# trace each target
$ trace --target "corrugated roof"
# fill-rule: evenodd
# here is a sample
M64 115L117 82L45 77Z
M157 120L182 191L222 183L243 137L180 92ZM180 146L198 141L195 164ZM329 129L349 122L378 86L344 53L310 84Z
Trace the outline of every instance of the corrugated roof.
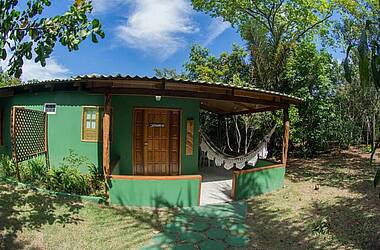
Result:
M231 88L247 90L264 93L287 97L301 101L304 99L298 97L278 92L266 90L258 88L245 86L241 86L232 84L228 84L220 82L210 82L204 81L198 80L200 81L195 81L184 78L175 78L153 77L134 75L136 76L117 74L119 75L105 75L91 74L89 75L85 75L74 77L73 80L79 80L77 81L88 79L111 79L109 80L116 79L138 80L159 81L168 81L182 83L186 84L215 86L219 86Z
M162 81L178 83L185 84L197 85L210 86L222 87L234 89L238 89L251 91L259 93L270 94L290 98L300 102L304 100L301 98L279 92L271 91L253 87L243 86L218 82L197 81L191 80L184 78L172 78L141 76L137 75L133 76L129 75L120 75L122 74L112 75L89 74L85 75L81 75L70 78L64 79L55 79L47 80L26 84L2 88L8 89L26 86L36 86L48 84L52 84L60 86L67 84L89 80L119 80L154 81Z

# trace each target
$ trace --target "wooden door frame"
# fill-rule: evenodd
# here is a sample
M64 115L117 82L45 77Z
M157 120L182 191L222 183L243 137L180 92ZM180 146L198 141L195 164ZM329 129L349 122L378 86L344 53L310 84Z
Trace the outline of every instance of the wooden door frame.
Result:
M174 111L178 111L179 113L179 144L178 157L179 173L178 177L182 175L182 109L178 108L157 107L145 107L137 106L132 108L132 152L131 150L132 156L132 174L134 175L136 174L135 163L135 110L159 110ZM170 161L169 164L170 166Z

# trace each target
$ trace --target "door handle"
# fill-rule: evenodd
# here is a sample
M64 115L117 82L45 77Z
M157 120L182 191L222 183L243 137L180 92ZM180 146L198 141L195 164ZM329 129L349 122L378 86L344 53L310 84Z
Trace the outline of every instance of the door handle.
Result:
M144 142L144 146L148 146L148 142Z

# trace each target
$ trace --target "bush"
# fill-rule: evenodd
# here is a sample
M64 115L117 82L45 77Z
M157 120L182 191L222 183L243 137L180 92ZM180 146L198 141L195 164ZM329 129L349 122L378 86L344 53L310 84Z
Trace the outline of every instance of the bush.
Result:
M82 195L88 195L92 194L97 195L103 195L105 190L103 175L102 171L85 157L79 155L72 150L69 150L69 155L63 158L63 160L59 167L50 169L46 166L44 157L36 157L25 162L20 163L20 176L22 182L28 183L54 191ZM14 162L6 155L0 155L0 175L11 177L16 177L16 171ZM86 166L88 169L88 174L81 173L79 169L80 166Z
M51 169L49 172L47 188L54 191L70 193L81 195L89 195L89 187L87 178L80 172L78 168L70 166L66 166L64 165L59 168L55 169Z
M45 163L45 158L41 156L38 156L20 164L20 176L22 181L25 182L35 184L42 186L46 186L48 175L48 169Z
M1 155L0 158L0 175L8 177L12 177L16 176L16 170L15 165L12 159L7 155Z
M90 188L90 192L96 194L104 194L105 192L104 188L105 188L104 182L104 178L103 171L102 171L94 164L89 164L88 167L88 176Z
M80 154L75 153L75 151L71 149L69 149L69 155L63 158L63 160L60 164L61 167L74 167L79 168L83 166L87 166L91 164L88 159L87 157L79 155Z
M87 158L76 153L71 149L69 151L69 155L63 158L59 168L53 169L49 172L49 184L48 188L55 191L71 193L82 195L87 195L96 191L89 185L93 183L92 182L90 176L98 174L94 172L94 170L92 174L90 169L93 169L92 164ZM90 174L82 174L78 168L82 166L86 166L89 168Z

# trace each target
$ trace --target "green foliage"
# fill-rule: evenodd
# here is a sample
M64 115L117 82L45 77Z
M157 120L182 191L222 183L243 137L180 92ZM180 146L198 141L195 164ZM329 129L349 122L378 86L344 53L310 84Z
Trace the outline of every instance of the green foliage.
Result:
M90 192L91 193L95 195L104 195L105 191L105 187L103 171L98 167L94 164L89 164L88 167L88 176L87 176L89 184Z
M316 234L320 235L324 235L328 233L329 231L330 225L327 217L323 217L319 219L312 224L312 231Z
M251 86L252 83L250 74L251 70L249 53L243 48L233 43L232 50L230 53L224 52L217 56L210 54L208 49L195 44L191 50L188 61L184 63L184 73L181 73L187 78L193 80L200 80L214 82L220 82L233 85L244 86ZM268 133L273 122L266 118L271 117L271 114L259 114L240 116L222 119L219 123L217 115L205 111L201 115L201 120L202 130L223 150L232 155L240 154L253 149L262 138L262 135Z
M21 83L20 79L11 76L6 72L0 72L0 88L3 87L13 86L21 84Z
M36 157L19 164L21 181L27 183L54 191L82 195L104 195L104 180L102 171L95 165L89 162L87 158L79 155L72 150L70 150L69 154L63 161L59 167L48 169L45 163L45 157ZM0 160L0 176L3 176L15 178L16 174L15 166L12 160L6 155L1 155ZM88 169L88 174L80 173L79 166L86 165Z
M45 163L45 158L40 156L39 157L35 157L27 161L20 164L20 176L22 181L28 183L36 184L38 185L45 186L48 180L48 169Z
M302 97L304 101L298 108L297 112L292 109L290 111L292 122L291 136L293 143L299 143L303 151L307 154L312 154L324 150L328 141L337 141L343 147L345 134L339 134L340 129L336 126L341 122L341 117L337 116L336 107L334 101L336 97L337 88L340 83L335 69L340 67L331 57L327 52L317 50L316 45L308 42L302 42L295 50L293 54L290 58L285 69L284 74L287 84L284 88L286 92Z
M361 147L360 146L360 150L364 153L371 153L372 150L371 145L365 145Z
M99 37L103 39L105 35L101 28L100 20L92 19L88 17L92 10L92 5L91 1L83 0L75 0L64 14L51 17L43 16L43 11L52 4L50 0L30 0L23 4L16 0L5 0L0 2L1 23L0 28L0 60L9 60L9 74L18 77L22 74L22 66L25 60L31 60L34 58L35 63L39 62L42 66L46 66L46 60L51 54L57 42L66 47L71 51L79 49L79 44L88 37L91 37L92 42L97 43Z
M15 165L12 159L7 155L0 155L0 175L8 177L15 176L16 176L16 170Z
M91 163L89 162L88 158L82 155L77 154L73 149L69 149L69 153L68 156L64 157L62 162L60 164L61 167L71 167L75 166L78 168L84 166L88 167Z
M210 55L209 50L199 45L192 46L188 61L184 65L185 72L183 74L188 78L192 80L199 80L215 82L220 82L238 85L247 84L250 82L250 78L249 73L250 69L248 53L241 47L233 43L231 53L223 52L217 57L213 55Z
M379 116L380 108L380 49L379 45L380 41L380 34L379 30L380 24L380 10L379 12L380 2L376 4L369 5L370 14L365 16L366 17L355 26L361 27L360 37L348 40L349 46L344 63L345 63L345 76L348 82L352 82L351 77L353 73L349 64L349 57L353 62L358 57L358 71L359 81L361 89L358 92L361 98L359 103L363 105L361 111L362 117L366 118L369 124L371 119L372 126L371 137L372 137L371 156L370 162L372 163L373 157L379 144L378 142L380 138L377 132L380 129L376 127L376 117ZM375 187L379 184L380 178L379 169L375 176L374 183ZM353 53L351 55L349 49L355 46L357 47L357 55ZM363 24L363 20L366 22Z
M252 56L253 76L253 81L257 86L278 91L283 91L284 84L283 73L287 60L299 42L301 42L305 39L313 40L317 35L324 39L324 43L332 43L329 34L331 21L329 20L333 13L339 11L343 12L356 13L361 7L360 3L347 0L326 1L322 0L314 1L296 1L262 0L258 1L240 0L233 1L223 0L191 0L195 9L201 11L208 13L212 16L218 16L229 22L240 31L241 37L247 41Z
M71 149L69 151L69 155L63 158L59 168L53 168L49 173L49 179L48 188L52 190L63 192L87 195L88 194L97 192L98 190L102 188L103 177L95 165L90 162L86 157L78 154ZM89 170L89 174L82 174L79 169L82 166L86 166Z
M85 195L89 193L88 187L88 183L86 179L80 172L78 168L74 166L68 166L64 165L59 168L53 168L49 173L49 181L47 185L48 189L60 192L72 193L74 194Z
M192 4L196 10L202 11L209 13L213 16L220 16L241 30L244 30L248 24L260 27L264 27L274 34L272 36L282 36L286 38L294 39L303 33L309 27L320 21L334 10L337 1L290 1L268 0L253 1L247 0L237 0L233 1L225 0L192 0ZM282 30L276 30L277 27L283 27ZM347 1L338 1L343 3Z
M161 69L157 68L154 68L155 74L156 77L163 78L173 78L175 79L180 78L184 78L186 77L182 74L178 74L176 71L176 69L165 68Z

